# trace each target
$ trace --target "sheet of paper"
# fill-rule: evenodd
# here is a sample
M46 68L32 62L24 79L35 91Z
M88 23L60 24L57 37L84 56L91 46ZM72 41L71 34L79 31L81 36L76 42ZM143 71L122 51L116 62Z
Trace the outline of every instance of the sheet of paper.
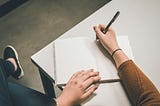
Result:
M117 71L115 66L111 58L111 57L99 43L95 42L95 40L87 38L69 38L67 39L57 40L55 43L55 50L56 68L57 84L64 83L68 81L72 74L79 70L92 68L100 72L100 75L102 79L108 79L119 78L117 74ZM126 95L120 83L118 81L117 83L105 84L100 85L99 87L91 97L83 103L83 106L108 106L106 105L110 104L114 106L118 106L120 104L124 106L128 106L129 103ZM133 56L131 48L129 43L128 36L118 36L117 39L120 46L125 53L133 60ZM113 101L115 101L122 101L119 103ZM124 97L122 98L116 98L118 97Z
M72 75L76 72L82 70L87 70L92 68L93 69L97 70L96 60L95 59L91 52L91 46L94 44L90 44L93 42L88 42L88 38L68 38L70 39L57 40L55 43L55 56L56 74L56 83L59 84L63 83L67 83L67 82Z

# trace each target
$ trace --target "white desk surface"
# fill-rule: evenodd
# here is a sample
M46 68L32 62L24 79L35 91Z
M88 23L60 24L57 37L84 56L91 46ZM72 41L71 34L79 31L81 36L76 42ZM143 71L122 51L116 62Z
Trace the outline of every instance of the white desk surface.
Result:
M76 37L83 36L94 37L95 34L92 27L93 25L97 25L101 23L107 24L116 12L118 9L121 13L118 18L112 26L115 29L117 36L125 35L129 35L129 40L131 45L135 61L138 65L143 71L152 81L158 89L160 92L160 76L159 78L160 72L160 67L159 63L160 57L160 48L157 46L160 45L160 30L159 32L160 24L160 1L158 0L113 0L107 4L88 17L68 31L58 38L58 39L62 39L70 37ZM53 41L38 52L31 56L32 60L38 64L42 69L46 71L46 73L54 79L54 53L53 55L54 47L54 41Z

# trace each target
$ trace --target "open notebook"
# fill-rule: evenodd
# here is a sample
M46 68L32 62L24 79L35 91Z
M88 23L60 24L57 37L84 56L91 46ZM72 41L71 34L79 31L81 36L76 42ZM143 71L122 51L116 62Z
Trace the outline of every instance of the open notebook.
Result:
M61 84L66 83L73 74L78 71L83 70L93 69L100 72L101 79L112 79L119 78L117 74L117 71L115 66L110 56L104 49L100 44L100 43L95 41L95 40L85 37L79 37L77 38L59 39L55 41L55 68L56 74L55 78L56 84ZM109 100L114 102L114 94L115 90L113 89L115 84L108 84L106 87L106 84L104 84L99 87L99 88L95 93L94 97L90 98L89 102L84 103L84 105L90 106L91 105L93 106L99 103L101 104L101 103L105 101L106 100L96 98L103 98L107 99L108 98ZM129 41L127 36L119 36L117 39L119 43L120 46L127 55L132 59L133 59L132 51L130 46ZM117 92L121 92L120 95L125 95L124 91L120 91L123 89L117 89L116 87L114 88L118 90ZM108 95L103 93L106 90L109 89L109 91ZM111 93L112 91L112 95L111 97ZM115 96L117 95L116 93ZM95 102L96 100L96 104Z

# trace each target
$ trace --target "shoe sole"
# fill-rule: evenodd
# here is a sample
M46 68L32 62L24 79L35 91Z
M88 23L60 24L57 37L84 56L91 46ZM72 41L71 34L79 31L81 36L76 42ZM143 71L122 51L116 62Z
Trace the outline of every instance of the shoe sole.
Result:
M19 76L18 75L18 79L22 78L24 76L24 72L20 63L19 60L17 51L15 50L13 46L9 45L6 47L10 47L14 52L17 60L18 65L21 70L21 72Z

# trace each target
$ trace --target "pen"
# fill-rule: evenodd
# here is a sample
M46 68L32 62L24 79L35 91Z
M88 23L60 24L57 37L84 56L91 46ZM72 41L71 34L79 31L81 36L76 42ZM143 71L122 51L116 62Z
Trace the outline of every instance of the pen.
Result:
M112 19L106 27L104 31L102 31L105 35L106 33L113 22L116 20L120 13L118 10Z
M102 80L92 83L95 84L100 84L109 83L120 82L122 80L120 79L108 79L106 80ZM59 84L56 86L62 86L60 87L65 86L66 86L66 84Z
M122 80L120 79L108 79L106 80L102 80L92 83L95 84L100 84L109 83L120 82Z

